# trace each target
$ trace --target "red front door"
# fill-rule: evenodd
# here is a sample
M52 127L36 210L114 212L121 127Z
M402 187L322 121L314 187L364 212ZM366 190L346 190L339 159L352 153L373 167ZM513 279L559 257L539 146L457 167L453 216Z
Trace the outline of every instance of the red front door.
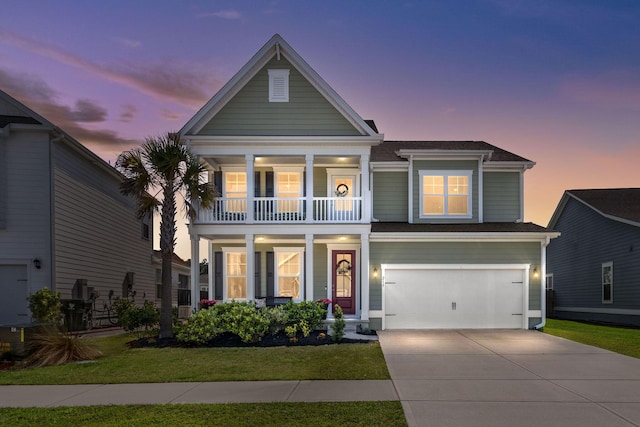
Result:
M333 273L332 288L332 299L335 304L339 305L343 310L344 314L356 314L356 250L332 250Z

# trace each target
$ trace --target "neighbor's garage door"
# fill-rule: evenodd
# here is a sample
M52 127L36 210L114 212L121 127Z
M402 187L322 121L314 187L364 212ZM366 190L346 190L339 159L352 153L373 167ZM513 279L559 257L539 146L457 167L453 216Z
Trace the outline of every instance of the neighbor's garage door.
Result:
M27 298L28 294L27 269L27 265L0 265L0 325L23 325L30 322Z
M385 269L385 286L384 290L385 306L385 329L444 329L467 328L523 328L523 318L524 270L518 269L406 269Z

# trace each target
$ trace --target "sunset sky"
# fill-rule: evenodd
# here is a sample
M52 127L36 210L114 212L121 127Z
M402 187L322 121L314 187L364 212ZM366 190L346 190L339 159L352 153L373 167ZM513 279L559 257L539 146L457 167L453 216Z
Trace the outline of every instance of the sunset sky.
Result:
M525 219L545 226L565 189L621 187L640 187L640 1L494 0L462 1L159 1L23 1L4 4L0 24L0 87L66 131L112 164L119 153L138 144L146 137L180 129L192 115L230 79L274 33L279 33L364 119L373 119L387 140L483 140L537 162L536 166L525 174ZM177 254L189 259L188 241L182 229Z

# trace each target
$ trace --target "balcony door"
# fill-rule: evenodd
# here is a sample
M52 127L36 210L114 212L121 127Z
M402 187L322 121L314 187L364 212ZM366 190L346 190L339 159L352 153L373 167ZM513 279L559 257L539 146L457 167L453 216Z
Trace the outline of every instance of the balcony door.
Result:
M330 175L328 193L328 197L332 198L330 213L332 219L339 221L351 221L359 219L359 209L360 205L358 201L352 199L359 196L359 175L357 171L347 170L343 171L335 170Z

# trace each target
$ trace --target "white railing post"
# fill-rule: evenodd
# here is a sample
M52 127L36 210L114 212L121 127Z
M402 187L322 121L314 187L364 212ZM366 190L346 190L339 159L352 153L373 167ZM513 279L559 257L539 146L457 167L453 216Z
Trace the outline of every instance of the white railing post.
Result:
M313 170L314 156L310 154L305 155L306 165L305 174L306 178L305 188L306 194L306 198L304 202L305 206L306 218L306 223L314 223L313 206Z
M246 223L254 223L254 208L253 204L255 188L254 171L254 156L251 154L245 154L246 168L246 184L247 188L246 207Z

